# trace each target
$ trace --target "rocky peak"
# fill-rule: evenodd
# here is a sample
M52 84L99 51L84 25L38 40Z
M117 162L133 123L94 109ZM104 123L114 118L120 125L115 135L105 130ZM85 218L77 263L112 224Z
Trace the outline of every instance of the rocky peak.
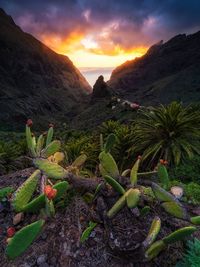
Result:
M92 99L96 99L101 98L110 97L111 95L111 93L107 84L104 80L104 77L101 75L100 75L95 83L93 87L92 98Z

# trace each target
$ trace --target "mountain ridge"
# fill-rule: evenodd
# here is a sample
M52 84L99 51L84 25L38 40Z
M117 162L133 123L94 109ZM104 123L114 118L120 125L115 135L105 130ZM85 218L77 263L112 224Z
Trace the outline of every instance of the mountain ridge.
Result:
M185 103L200 101L200 49L199 51L200 43L200 31L197 32L189 35L184 34L180 34L172 38L168 41L164 43L160 42L150 47L146 54L141 57L126 62L114 69L108 82L109 86L129 100L139 102L149 105L161 103L166 104L174 100L181 101Z
M80 106L80 102L84 101L84 99L91 91L91 87L81 73L73 64L71 60L66 56L58 54L49 48L30 34L23 32L19 26L17 26L11 16L7 15L3 9L0 9L0 95L0 122L5 123L15 122L16 120L23 121L30 117L49 117L56 118L60 116L70 116L70 111L74 112L74 110Z

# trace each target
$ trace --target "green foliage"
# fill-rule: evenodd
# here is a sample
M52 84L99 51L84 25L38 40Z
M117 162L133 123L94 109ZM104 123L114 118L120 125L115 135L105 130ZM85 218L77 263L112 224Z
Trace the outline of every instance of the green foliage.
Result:
M185 254L184 255L182 260L176 264L176 267L199 267L200 261L200 240L199 240L195 238L194 240L190 241L187 242L187 250Z
M184 192L186 196L188 201L192 202L194 204L199 204L200 202L200 185L192 182L188 184L183 187L184 188Z
M107 216L110 218L114 217L125 205L126 203L126 198L125 194L121 196L109 211L108 210Z
M50 127L47 134L46 143L46 148L51 142L53 137L54 131L53 127Z
M102 151L99 155L99 160L101 165L103 169L106 173L106 174L111 176L112 177L117 178L119 176L119 172L118 167L114 159L110 153L109 152L107 153L104 151Z
M11 239L8 244L6 248L6 254L8 257L8 258L13 260L14 259L22 254L30 245L36 238L41 231L42 228L44 224L44 220L40 220L24 227L15 234Z
M1 188L0 191L0 201L1 201L5 198L6 198L8 194L13 192L15 190L11 187L4 187L6 188Z
M20 156L23 156L27 154L26 142L22 136L13 133L13 134L11 137L12 139L7 140L7 137L3 136L1 141L0 142L0 174L6 173L12 170L17 170L20 165L22 169L23 168L25 164L21 161L20 164L21 165L17 164L17 161Z
M200 184L200 156L197 155L190 159L188 159L183 163L178 166L174 167L175 168L170 168L169 172L170 176L171 177L172 177L185 183L190 182L195 182Z
M133 188L130 189L125 193L127 205L130 208L135 208L137 205L139 201L141 193L140 192L138 189L131 189Z
M145 258L149 261L156 257L160 252L166 248L166 247L165 243L161 240L154 242L147 250L145 253Z
M158 166L158 176L162 185L163 188L167 190L169 189L170 183L167 170L165 166L163 164L159 163Z
M157 215L153 220L151 224L151 225L150 229L146 238L143 242L143 246L146 248L150 246L156 239L160 231L161 227L161 221L159 217Z
M61 142L57 140L55 140L53 141L46 146L45 149L44 148L41 152L41 156L47 158L52 155L59 151L61 147Z
M67 172L64 168L56 163L53 163L45 159L35 159L34 161L34 165L39 169L45 173L49 178L56 179L62 179L66 176Z
M15 193L12 203L14 208L17 212L22 211L23 207L28 203L32 196L35 190L39 179L41 175L41 172L38 170L36 170L23 184L19 187Z
M140 162L140 158L139 157L133 166L130 173L130 181L132 185L136 185L137 183L137 179L139 166Z
M88 239L91 233L95 227L96 227L97 223L91 221L90 220L89 225L84 231L81 236L81 240L80 238L81 243L82 243Z
M124 194L125 192L124 188L114 179L111 177L107 175L104 176L105 181L113 187L113 189L114 189L120 194Z
M178 241L182 240L189 236L197 230L197 228L193 226L186 226L188 227L184 227L177 230L167 236L162 239L163 241L166 245L171 244Z
M173 202L175 201L171 202L165 202L160 205L165 209L165 211L168 213L177 218L183 219L187 219L187 215L186 211L183 207L182 205L177 202Z
M45 196L46 195L42 194L37 197L36 197L28 203L23 207L23 212L28 212L32 213L37 212L42 208L45 206ZM55 202L59 201L64 195L65 194L67 190L69 185L67 181L63 181L54 185L53 188L57 190L57 193L55 198L54 201Z
M110 152L112 148L116 141L116 137L113 133L111 134L107 137L107 140L105 144L104 149L106 153Z
M187 158L192 158L195 153L199 153L200 127L200 111L191 112L191 106L184 107L179 103L173 102L167 106L166 107L162 105L158 107L155 107L150 111L145 110L141 112L143 116L137 122L135 133L135 137L132 144L132 149L138 151L142 151L144 160L146 159L151 164L155 163L159 158L163 158L172 164L178 165L181 162Z

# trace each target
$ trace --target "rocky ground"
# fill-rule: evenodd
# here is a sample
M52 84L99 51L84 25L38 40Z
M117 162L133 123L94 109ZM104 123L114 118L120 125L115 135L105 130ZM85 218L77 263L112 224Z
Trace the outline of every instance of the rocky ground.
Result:
M33 266L46 267L78 267L94 267L98 266L121 267L164 267L175 266L176 261L181 258L183 251L183 243L179 242L170 246L163 252L152 262L144 262L144 255L140 244L145 238L149 229L151 221L156 215L160 216L162 223L162 227L158 237L159 239L182 226L186 226L188 223L169 216L160 209L159 204L152 206L152 212L145 217L137 216L137 211L125 208L115 217L109 221L105 215L106 210L115 202L116 195L108 191L98 197L94 203L90 205L86 204L82 197L79 194L74 196L67 207L58 209L54 218L46 221L43 231L35 242L29 247L25 253L14 261L8 261L5 255L6 239L6 229L10 226L12 226L14 214L8 203L0 212L0 225L1 229L0 238L0 255L2 267L29 267ZM5 176L0 177L0 188L7 186L13 186L15 188L25 180L33 169L29 169ZM98 221L97 225L86 242L81 243L80 238L83 231L87 227L90 220ZM38 219L40 215L32 215L26 214L23 220L16 226L16 230ZM196 231L197 238L200 231Z

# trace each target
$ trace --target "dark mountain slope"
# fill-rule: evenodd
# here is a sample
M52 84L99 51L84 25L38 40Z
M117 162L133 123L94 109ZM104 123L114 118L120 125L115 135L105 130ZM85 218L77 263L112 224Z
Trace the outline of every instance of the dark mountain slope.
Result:
M29 34L25 33L14 23L13 19L0 8L0 123L20 121L24 121L27 117L48 118L49 120L61 116L70 116L70 111L75 110L82 100L92 89L79 71L67 57L56 53Z
M189 103L195 101L200 101L200 31L194 34L186 36L185 34L176 36L164 44L161 42L151 47L145 55L141 57L123 64L114 70L108 83L114 90L130 100L138 102L142 104L147 104L168 103L174 100L182 101L185 103Z

